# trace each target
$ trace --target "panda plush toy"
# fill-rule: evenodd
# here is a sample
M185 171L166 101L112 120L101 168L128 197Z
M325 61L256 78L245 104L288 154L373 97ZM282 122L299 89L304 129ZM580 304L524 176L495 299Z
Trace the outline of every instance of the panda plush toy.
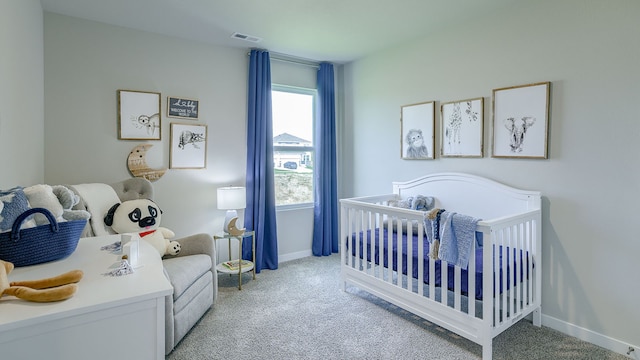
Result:
M135 233L139 234L140 238L150 243L159 253L162 258L165 254L176 255L179 253L181 248L179 242L168 240L175 236L174 232L166 228L160 226L162 212L155 202L148 199L136 199L114 204L107 213L104 219L105 224L111 227L117 234L130 233Z

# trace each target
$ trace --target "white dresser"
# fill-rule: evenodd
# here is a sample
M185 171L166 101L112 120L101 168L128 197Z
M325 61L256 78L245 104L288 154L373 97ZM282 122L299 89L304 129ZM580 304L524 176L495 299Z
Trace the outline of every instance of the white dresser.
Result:
M78 283L79 289L73 297L64 301L52 303L36 303L5 296L0 299L0 352L5 359L63 359L67 360L82 359L164 359L165 296L171 294L173 289L164 275L162 262L155 249L140 240L139 266L133 274L115 277L102 275L120 265L120 256L100 249L104 245L119 241L120 235L102 237L81 238L75 252L67 258L59 261L15 269L9 276L10 281L39 279L58 275L72 269L81 269L84 273L83 279Z

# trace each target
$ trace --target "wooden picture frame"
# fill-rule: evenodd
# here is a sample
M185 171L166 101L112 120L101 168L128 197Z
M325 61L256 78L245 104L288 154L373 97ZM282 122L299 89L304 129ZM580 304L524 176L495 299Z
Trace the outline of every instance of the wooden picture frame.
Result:
M435 150L435 101L425 102L401 106L401 158L413 160L430 159L435 159Z
M199 124L193 124L171 123L170 139L170 169L202 169L206 168L207 141L207 125Z
M501 88L493 90L493 130L492 143L493 147L492 158L517 158L548 159L548 146L547 141L548 135L550 82L541 82L532 84Z
M484 110L484 98L478 98L468 99L445 103L441 104L441 148L440 155L443 157L460 157L479 158L483 157L483 136L484 122L483 118Z
M161 94L157 92L122 90L117 90L118 117L118 139L123 140L161 140Z
M199 102L198 100L179 97L175 97L167 96L167 117L187 119L190 120L198 120L199 114Z

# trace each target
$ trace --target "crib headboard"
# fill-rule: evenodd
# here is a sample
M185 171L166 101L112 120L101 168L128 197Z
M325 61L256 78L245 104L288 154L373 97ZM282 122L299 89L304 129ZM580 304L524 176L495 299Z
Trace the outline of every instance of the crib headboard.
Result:
M445 209L487 220L517 213L541 208L541 192L518 189L511 187L493 180L474 175L462 173L436 173L405 182L393 182L393 192L402 198L418 195L433 196L436 201L436 207Z

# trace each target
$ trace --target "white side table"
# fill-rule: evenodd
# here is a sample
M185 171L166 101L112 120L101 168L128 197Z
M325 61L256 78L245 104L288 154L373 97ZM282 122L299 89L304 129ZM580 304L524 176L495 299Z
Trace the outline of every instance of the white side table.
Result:
M255 231L246 231L240 235L233 235L226 233L219 233L214 235L214 241L225 239L228 241L228 246L229 262L236 261L238 262L238 269L232 269L226 266L225 262L217 263L216 268L218 273L238 274L238 289L241 290L242 282L242 273L253 271L253 279L256 280L255 259ZM251 235L253 260L244 266L242 264L242 246L243 240ZM238 240L239 253L238 259L232 260L231 257L231 239L235 239Z

